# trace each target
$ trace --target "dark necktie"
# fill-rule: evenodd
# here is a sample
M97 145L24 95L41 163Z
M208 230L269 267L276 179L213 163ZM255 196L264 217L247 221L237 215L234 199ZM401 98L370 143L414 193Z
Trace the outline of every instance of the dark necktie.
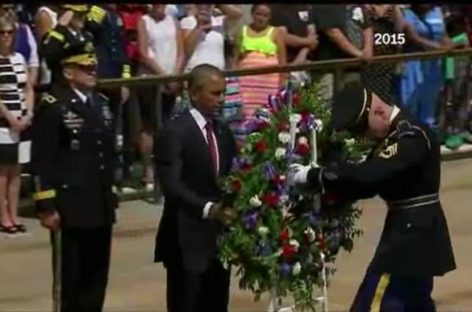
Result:
M207 120L207 122L205 126L207 142L208 142L208 146L210 155L215 172L216 174L218 171L217 148L214 138L213 133L213 124L212 120Z
M87 101L88 105L92 108L95 108L94 98L93 97L93 93L89 92L91 93L87 93Z

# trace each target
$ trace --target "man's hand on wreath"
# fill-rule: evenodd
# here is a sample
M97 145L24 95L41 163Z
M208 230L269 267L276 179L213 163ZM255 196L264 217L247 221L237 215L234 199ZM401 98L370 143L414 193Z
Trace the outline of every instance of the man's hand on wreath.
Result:
M222 225L227 227L228 226L237 218L237 213L231 208L227 207L223 207L222 203L216 203L211 206L209 212L209 219L215 220L222 224Z

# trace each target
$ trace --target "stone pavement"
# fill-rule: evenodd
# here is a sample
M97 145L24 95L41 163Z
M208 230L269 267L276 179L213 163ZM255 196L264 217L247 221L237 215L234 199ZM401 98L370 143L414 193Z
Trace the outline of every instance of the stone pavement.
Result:
M106 303L107 312L165 312L165 272L161 265L152 262L155 235L161 208L141 201L125 202L118 212L118 223L115 229L111 271ZM25 219L31 234L23 237L9 238L0 237L1 268L0 273L0 312L42 312L50 311L51 282L50 251L47 232L40 228L36 220ZM455 250L458 269L442 278L437 278L434 293L439 311L449 312L472 311L472 267L470 242L472 238L472 213L470 203L472 199L472 160L463 160L443 163L442 194L442 201L448 220ZM356 241L354 250L351 254L343 253L338 257L338 270L329 289L330 311L346 311L361 281L366 267L371 257L382 228L385 208L378 199L361 202L364 212L360 222L365 231L364 236ZM233 280L230 311L239 312L254 312L265 311L267 298L263 298L260 303L254 303L251 294L237 289L237 279Z

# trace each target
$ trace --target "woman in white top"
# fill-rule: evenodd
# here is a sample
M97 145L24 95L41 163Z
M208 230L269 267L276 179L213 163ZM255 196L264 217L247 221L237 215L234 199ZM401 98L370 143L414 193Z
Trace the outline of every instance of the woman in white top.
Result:
M236 22L242 17L242 11L237 5L207 5L199 4L197 7L197 12L195 16L189 16L179 21L183 31L186 57L188 61L186 66L185 71L189 71L196 66L205 63L213 65L222 70L226 69L225 62L224 44L225 38L225 30L228 24ZM223 15L217 16L213 15L215 7L219 9Z
M179 75L182 71L184 59L183 44L183 39L179 24L175 18L165 12L166 4L156 4L151 6L150 12L142 17L138 22L137 32L138 34L138 43L141 62L138 72L139 76L154 75ZM155 121L156 85L147 85L139 88L138 95L141 113L142 129L140 149L143 155L146 169L143 180L150 188L152 183L154 174L151 165L151 156L153 148L153 144L152 135ZM163 91L161 100L162 106L162 119L164 123L169 119L175 105L176 95L180 88L178 83L173 82L165 85Z
M34 96L32 85L28 80L28 72L25 60L21 54L14 51L15 22L5 16L0 16L0 231L10 234L14 234L18 232L25 232L26 228L19 222L17 213L21 183L20 176L21 170L20 161L23 156L20 147L20 135L30 124L33 116L32 111Z

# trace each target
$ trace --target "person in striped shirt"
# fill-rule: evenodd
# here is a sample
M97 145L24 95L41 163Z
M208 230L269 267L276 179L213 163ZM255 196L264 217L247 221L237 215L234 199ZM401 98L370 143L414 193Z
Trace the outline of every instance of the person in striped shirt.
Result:
M15 22L7 16L0 16L0 231L10 234L27 231L25 226L18 222L17 212L21 182L20 177L21 169L20 160L29 158L29 155L21 155L25 152L29 154L27 149L22 149L20 154L21 134L29 125L32 119L32 108L34 95L32 85L28 80L27 64L23 56L15 50Z

